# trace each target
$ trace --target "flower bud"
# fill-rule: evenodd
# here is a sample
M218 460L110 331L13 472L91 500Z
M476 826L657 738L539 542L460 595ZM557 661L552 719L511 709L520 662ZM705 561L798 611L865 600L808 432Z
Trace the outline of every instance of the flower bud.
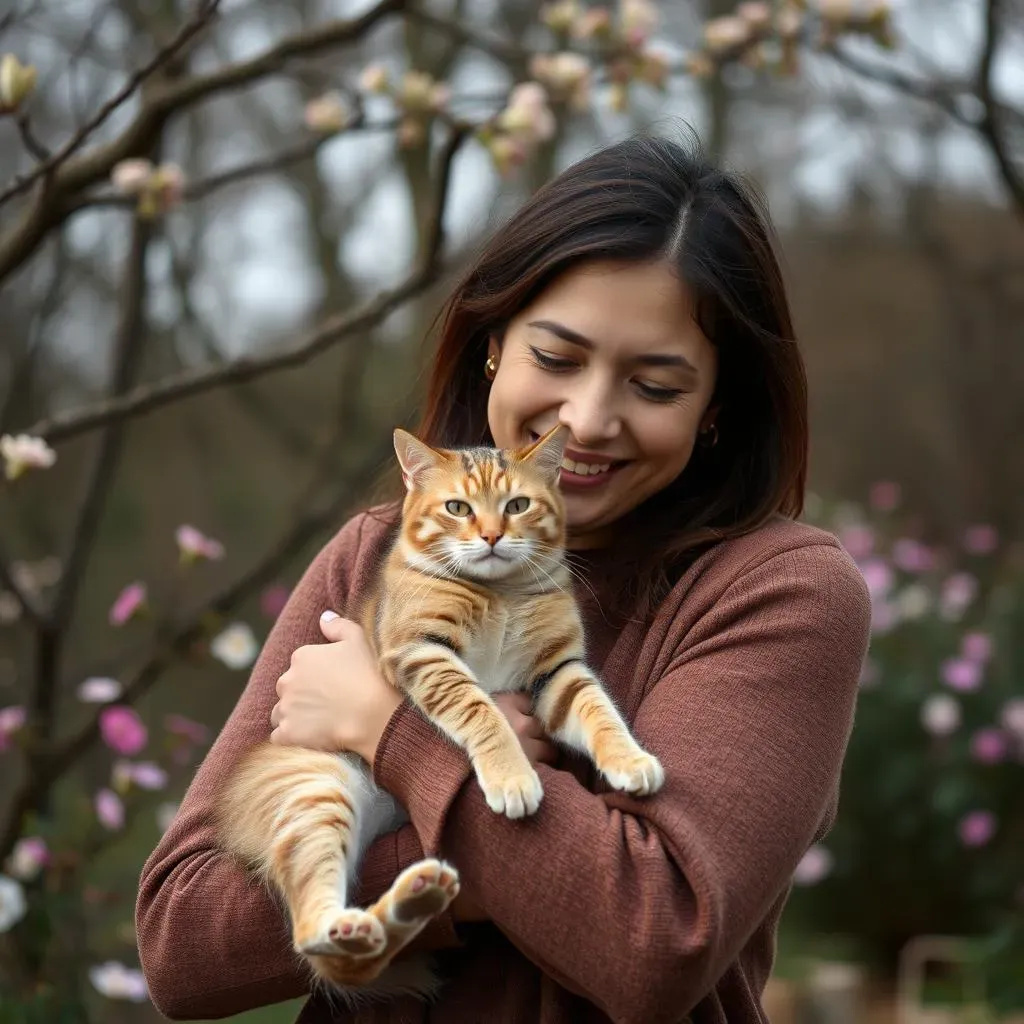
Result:
M14 54L7 53L0 60L0 112L12 112L18 109L23 102L31 93L35 87L37 76L37 69L30 65L23 65Z

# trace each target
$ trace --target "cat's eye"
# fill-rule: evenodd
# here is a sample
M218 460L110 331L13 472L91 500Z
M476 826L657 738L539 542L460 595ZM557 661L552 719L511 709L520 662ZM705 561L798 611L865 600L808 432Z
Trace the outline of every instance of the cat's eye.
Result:
M530 504L530 499L526 497L517 497L510 500L506 505L505 510L507 514L515 515L526 511Z
M472 511L471 507L467 502L455 499L446 501L445 506L446 510L451 514L458 517L467 517Z

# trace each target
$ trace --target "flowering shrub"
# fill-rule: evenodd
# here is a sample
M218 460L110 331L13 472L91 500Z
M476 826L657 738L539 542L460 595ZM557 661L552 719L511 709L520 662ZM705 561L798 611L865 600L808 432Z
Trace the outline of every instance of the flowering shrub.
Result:
M1024 897L1024 572L988 525L968 527L956 549L936 549L901 531L898 487L882 483L873 488L868 512L845 505L817 518L836 533L858 563L871 595L874 627L841 789L838 818L827 840L810 851L796 873L790 918L815 931L848 936L867 959L891 968L902 946L915 935L938 934L978 937L991 968L991 983L1002 1001L1024 1005L1024 936L1019 923Z

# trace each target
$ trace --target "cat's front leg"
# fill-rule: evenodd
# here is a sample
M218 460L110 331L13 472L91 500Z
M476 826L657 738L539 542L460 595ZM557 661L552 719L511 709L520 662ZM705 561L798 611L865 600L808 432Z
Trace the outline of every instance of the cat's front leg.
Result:
M468 753L479 784L491 809L512 819L531 815L537 811L543 796L541 781L525 754L509 722L488 694L480 687L469 668L456 652L438 643L428 641L412 645L393 658L392 667L397 684L426 715Z
M613 788L638 795L657 793L664 781L664 772L660 762L637 743L624 720L594 674L584 662L574 659L561 664L544 683L535 699L536 713L548 734L554 739L588 755Z

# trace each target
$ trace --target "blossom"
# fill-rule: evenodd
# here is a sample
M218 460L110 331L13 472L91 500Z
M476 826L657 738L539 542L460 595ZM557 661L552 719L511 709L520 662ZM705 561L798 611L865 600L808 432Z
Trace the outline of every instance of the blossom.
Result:
M994 764L1005 760L1008 753L1009 744L1005 735L1000 729L990 727L981 729L975 732L971 738L970 749L975 760L984 764Z
M566 51L553 54L537 54L530 63L530 74L555 95L570 102L575 109L585 109L588 101L591 81L591 69L585 58L577 53Z
M208 728L203 724L176 713L169 713L164 720L164 725L168 732L186 738L190 743L199 744L205 742L208 737Z
M740 17L730 15L712 19L704 25L704 39L706 50L715 55L721 55L727 52L739 49L747 44L752 39L752 26L748 21Z
M875 544L875 532L869 525L858 523L851 523L839 531L839 539L843 546L854 560L861 561L872 554Z
M265 616L272 620L276 620L284 609L290 595L289 588L281 584L275 584L266 588L260 595L260 609Z
M398 91L397 100L407 111L418 113L432 113L442 110L450 98L450 90L445 84L437 82L429 73L415 70L408 70L403 77Z
M611 15L607 7L600 6L587 8L576 20L573 26L572 33L577 39L590 39L609 35L612 27Z
M0 874L0 934L9 931L25 914L27 910L27 904L22 886L16 879Z
M931 571L934 567L935 557L931 549L915 539L909 538L899 538L892 546L892 560L897 567L906 572L913 573L923 573Z
M1000 720L1002 727L1024 743L1024 698L1015 698L1006 702L1001 710Z
M24 881L33 880L50 860L50 852L44 839L38 836L22 837L17 841L5 864L5 868L11 877Z
M182 524L175 530L175 537L180 553L182 562L191 562L201 560L218 560L224 557L224 547L222 543L207 536L193 526L186 524Z
M383 93L387 90L389 83L389 77L386 68L379 64L370 64L361 71L359 81L360 87L363 91L371 93Z
M147 599L147 589L144 583L134 582L125 587L115 600L109 611L108 618L111 625L116 626L122 626L129 621L145 607Z
M938 694L930 697L923 703L920 716L921 724L929 734L938 737L944 737L952 734L958 729L961 723L961 712L960 705L956 699L951 696L943 694Z
M581 13L580 7L576 0L558 0L556 2L545 5L541 10L540 15L541 22L554 32L561 34L566 34L570 32L574 23Z
M140 194L147 185L154 170L151 160L141 158L130 158L118 162L113 168L111 174L111 181L115 188L125 194Z
M969 660L965 658L950 658L943 662L941 670L943 682L952 689L961 692L973 692L980 688L983 674L982 669L978 662Z
M997 823L994 815L990 812L982 810L978 810L967 813L960 821L958 825L958 833L963 844L969 847L978 847L986 845L992 838L996 831Z
M890 566L885 560L879 557L871 557L863 561L860 565L860 569L872 598L876 600L886 595L892 587L894 575Z
M142 790L160 790L166 786L168 779L167 772L153 761L133 762L121 759L116 762L112 771L112 778L115 789L124 792L133 784Z
M8 480L15 480L24 473L26 469L44 469L52 467L56 460L56 453L42 438L26 434L11 435L5 433L0 439L0 455L5 463L5 475Z
M771 22L772 10L770 4L761 0L746 0L736 8L736 15L748 23L754 31L760 32L768 28Z
M148 997L148 991L144 977L139 970L129 968L117 961L107 961L89 969L90 980L96 990L109 999L121 999L133 1002L144 1002Z
M76 694L79 700L85 703L108 703L118 698L122 692L122 686L116 679L105 677L90 677L83 681L77 689Z
M832 871L834 859L830 851L821 844L814 844L806 852L794 871L793 878L794 884L802 886L813 886L824 880Z
M896 596L896 606L900 616L905 620L910 621L922 618L930 609L932 605L932 596L927 587L920 583L912 583L902 589Z
M660 19L658 10L650 0L620 0L620 24L623 35L629 44L633 46L638 46L644 42L657 27Z
M519 84L512 89L506 109L498 116L500 127L511 134L532 142L549 140L554 135L556 128L554 117L549 108L547 94L543 86L539 83L531 81Z
M210 650L213 655L230 669L247 669L254 661L259 649L257 641L250 627L245 622L237 622L230 625L210 642Z
M36 67L22 64L14 54L6 53L0 60L0 113L9 113L17 110L35 88L37 77Z
M993 642L991 636L982 632L975 631L964 634L961 643L961 656L965 659L983 664L989 661L993 653Z
M342 130L351 122L353 114L343 96L338 91L331 91L309 101L304 108L303 118L307 128L329 135Z
M987 555L993 553L998 546L999 539L997 529L990 524L973 524L965 530L962 539L963 548L968 553L974 555Z
M940 596L940 610L943 618L951 621L959 619L967 608L972 603L978 592L978 583L976 578L967 572L960 572L952 575L945 580L942 586Z
M8 706L0 710L0 751L7 750L10 738L22 729L26 720L26 713L24 708L20 706Z
M99 727L102 738L109 748L119 754L131 756L142 750L148 741L148 731L138 714L131 708L124 705L115 705L103 709L99 716Z
M103 788L96 793L94 800L94 806L97 817L101 824L109 830L116 831L123 827L125 819L125 813L124 806L119 796L108 788Z

